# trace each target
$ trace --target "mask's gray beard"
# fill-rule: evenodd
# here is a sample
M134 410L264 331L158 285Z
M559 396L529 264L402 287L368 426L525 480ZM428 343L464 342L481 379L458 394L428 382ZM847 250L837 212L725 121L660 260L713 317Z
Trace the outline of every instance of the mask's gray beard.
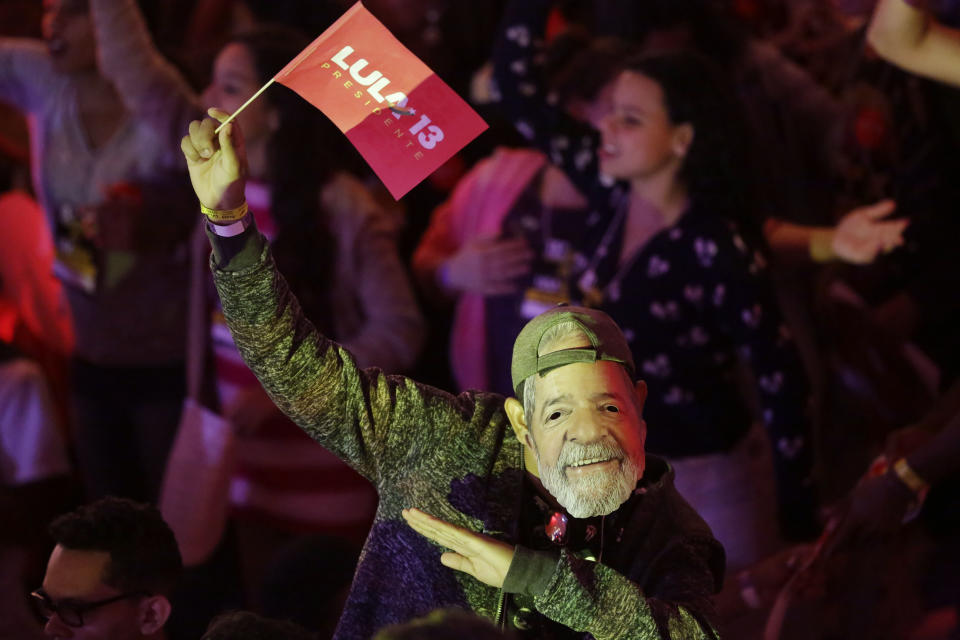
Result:
M574 518L583 518L606 515L614 511L629 498L639 479L639 470L636 463L618 446L609 442L603 441L587 445L571 442L565 444L555 465L545 465L541 459L538 448L534 447L539 469L541 483ZM564 467L579 461L598 457L609 458L619 458L621 462L618 470L604 473L594 473L582 478L568 478L564 472Z

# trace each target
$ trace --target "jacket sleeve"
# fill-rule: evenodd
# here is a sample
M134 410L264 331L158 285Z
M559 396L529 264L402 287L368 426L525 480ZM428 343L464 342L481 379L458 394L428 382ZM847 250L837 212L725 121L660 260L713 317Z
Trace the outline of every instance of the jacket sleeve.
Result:
M375 365L391 372L407 371L413 367L423 345L425 337L425 323L414 296L406 270L397 253L395 228L388 215L357 179L340 173L330 182L323 195L325 209L338 220L341 229L346 229L344 241L351 244L347 253L352 259L348 267L363 316L362 327L341 345L353 354L360 367Z
M152 128L161 139L170 144L177 161L182 162L179 143L190 121L204 116L199 98L180 73L156 48L135 0L90 0L90 8L97 42L98 62L101 73L115 85L127 110Z
M534 598L535 606L541 614L576 631L589 633L598 640L657 639L667 640L716 638L709 621L712 614L710 595L715 590L715 580L707 561L707 551L692 541L678 542L663 551L658 561L658 566L670 568L663 575L647 580L648 588L646 592L636 583L614 569L565 550L558 557L548 552L534 552L519 546L503 588L509 592L521 590Z
M554 0L511 0L507 3L493 52L494 81L496 86L495 96L506 118L512 122L519 133L534 147L544 152L553 164L562 169L593 206L610 206L614 182L605 185L599 178L596 150L599 145L599 136L595 130L567 115L560 106L552 104L540 83L541 70L538 62L541 57L547 16Z
M265 241L254 226L236 238L211 237L215 249L211 260L214 280L226 319L242 357L280 409L311 436L380 487L408 472L410 468L428 464L439 449L436 443L456 440L452 434L463 429L479 433L502 412L502 397L467 394L454 396L400 376L388 376L378 369L361 369L348 351L320 334L305 318L295 297L276 268Z

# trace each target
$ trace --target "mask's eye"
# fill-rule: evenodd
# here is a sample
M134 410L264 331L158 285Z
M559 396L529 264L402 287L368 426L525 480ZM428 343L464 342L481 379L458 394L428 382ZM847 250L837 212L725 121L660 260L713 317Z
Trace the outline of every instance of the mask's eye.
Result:
M620 411L618 407L614 405L607 405L604 407L605 411L612 413L619 413Z
M562 414L560 411L555 411L548 416L548 421L552 421L560 419L560 418Z

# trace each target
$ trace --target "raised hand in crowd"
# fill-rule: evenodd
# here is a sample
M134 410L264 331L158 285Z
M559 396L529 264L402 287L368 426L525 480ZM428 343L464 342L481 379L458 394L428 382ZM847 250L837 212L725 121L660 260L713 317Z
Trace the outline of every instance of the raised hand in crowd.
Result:
M856 208L845 214L834 227L818 227L796 224L777 218L769 218L764 225L764 235L774 257L779 260L796 263L841 261L858 265L870 264L882 253L890 251L903 244L903 233L910 221L904 219L887 219L897 206L892 200L884 200L873 204Z
M236 121L226 124L217 135L216 129L219 124L226 121L230 114L212 107L208 112L209 118L189 123L189 133L181 140L181 149L186 159L192 185L201 204L212 209L224 210L237 208L245 202L244 190L247 171L247 161L242 133Z
M906 219L885 219L894 211L896 204L889 199L874 204L857 208L844 215L835 227L832 235L831 248L837 259L853 264L868 264L873 262L879 254L890 251L903 244L903 233L910 222Z

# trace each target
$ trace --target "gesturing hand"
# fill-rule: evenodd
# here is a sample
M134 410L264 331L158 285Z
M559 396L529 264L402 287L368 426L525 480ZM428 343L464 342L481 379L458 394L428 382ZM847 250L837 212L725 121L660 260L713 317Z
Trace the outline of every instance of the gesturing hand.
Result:
M523 239L508 239L478 238L465 243L457 253L450 257L445 263L444 284L452 289L485 295L501 295L513 293L517 288L517 279L530 271L533 255Z
M837 258L852 264L870 264L881 251L889 251L903 243L902 235L909 222L905 219L883 220L897 207L892 200L884 200L873 205L857 208L846 214L836 226L831 247Z
M402 514L407 523L418 533L451 550L441 555L441 563L450 568L467 573L485 584L498 588L502 586L514 554L514 547L485 535L475 533L435 518L417 509L404 509Z
M247 171L247 162L242 134L237 123L233 122L223 127L218 135L214 133L218 124L226 120L229 114L220 110L212 108L207 111L211 118L190 122L189 134L181 140L181 149L186 159L192 185L201 203L209 208L221 210L236 208L244 202L244 190Z

